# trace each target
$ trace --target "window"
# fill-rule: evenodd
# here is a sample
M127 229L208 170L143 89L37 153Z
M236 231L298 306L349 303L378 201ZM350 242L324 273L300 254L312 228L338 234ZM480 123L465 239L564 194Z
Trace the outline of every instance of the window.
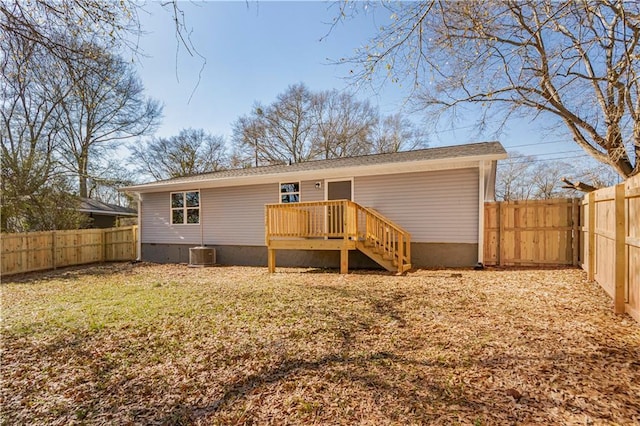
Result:
M188 192L179 192L171 193L171 224L200 224L200 212L199 191L190 191Z
M281 203L295 203L300 201L300 191L299 182L294 182L290 183L280 183L280 199Z

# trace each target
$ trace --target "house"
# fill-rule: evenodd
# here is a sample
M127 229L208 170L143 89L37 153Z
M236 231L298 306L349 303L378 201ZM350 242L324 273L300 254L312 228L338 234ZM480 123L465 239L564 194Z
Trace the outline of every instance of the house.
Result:
M483 261L483 236L484 202L494 199L496 161L507 157L506 153L499 141L472 144L281 165L229 170L126 187L121 189L137 197L140 230L139 255L142 260L157 262L187 262L190 248L204 245L216 248L217 263L232 265L268 265L272 271L276 262L281 266L340 267L344 273L347 267L383 267L401 272L409 267L470 266Z
M134 209L111 204L88 198L81 198L78 210L79 211L88 215L91 220L88 227L95 228L109 228L118 226L119 220L126 219L136 219L138 215L137 211Z

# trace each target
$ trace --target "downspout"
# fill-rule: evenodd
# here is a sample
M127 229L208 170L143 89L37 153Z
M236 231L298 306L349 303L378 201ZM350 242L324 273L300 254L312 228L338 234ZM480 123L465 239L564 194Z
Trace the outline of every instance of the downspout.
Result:
M201 242L200 247L204 247L204 225L203 204L203 200L201 188L198 189L199 199L199 219Z
M485 161L479 161L479 185L478 198L479 196L478 205L478 262L477 267L482 268L484 259L484 211L485 189Z
M137 248L136 246L137 254L137 261L142 261L141 250L142 223L141 219L142 215L142 196L140 193L136 193L137 197L137 210L138 214L137 221L138 227L138 231Z

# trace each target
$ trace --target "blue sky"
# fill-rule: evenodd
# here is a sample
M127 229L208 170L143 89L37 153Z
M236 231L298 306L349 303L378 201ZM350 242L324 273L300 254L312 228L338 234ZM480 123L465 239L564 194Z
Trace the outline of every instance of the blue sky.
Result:
M262 0L197 3L180 2L193 43L207 62L200 74L203 59L187 55L183 47L176 53L178 47L171 14L156 4L147 5L148 14L140 15L145 33L139 41L144 55L136 61L138 71L149 96L160 100L164 105L164 120L156 135L170 136L187 127L202 128L213 134L230 137L233 122L241 115L249 113L254 102L270 103L291 84L303 82L314 92L327 89L354 90L353 81L348 80L350 66L334 64L339 58L351 56L356 48L366 44L388 17L381 9L371 13L359 12L356 18L340 23L331 30L330 23L338 12L333 2L276 2ZM498 137L506 148L543 158L574 157L583 155L567 135L547 134L544 122L531 124L523 120L511 121L506 132ZM429 146L440 146L496 139L492 133L478 135L474 127L475 117L470 114L454 124L445 123L439 128L429 128ZM362 86L357 93L359 98L368 99L384 113L402 112L407 93L403 87L389 83L379 90ZM412 114L411 118L420 123L421 114Z

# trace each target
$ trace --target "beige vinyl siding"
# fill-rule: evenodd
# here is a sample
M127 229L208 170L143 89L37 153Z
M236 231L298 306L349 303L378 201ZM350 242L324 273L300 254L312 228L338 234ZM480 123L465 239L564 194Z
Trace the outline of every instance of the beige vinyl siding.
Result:
M478 243L478 233L479 172L477 168L461 169L376 176L356 177L354 187L355 201L361 205L373 208L408 230L412 235L412 242L465 243Z
M324 201L324 182L321 178L317 180L302 181L300 182L301 198L301 202ZM321 187L317 190L315 186L316 182L321 182Z
M264 204L278 202L278 183L260 185L207 189L202 190L200 195L201 205L200 225L170 225L170 192L144 194L142 208L141 243L191 244L201 245L201 226L205 226L203 234L205 244L248 245L264 245Z
M244 245L264 245L265 228L264 224L265 204L279 202L279 183L268 184L234 187L218 188L203 190L202 202L203 204L205 244Z
M199 224L189 224L171 225L170 192L163 192L161 193L151 193L143 195L141 219L140 233L141 243L165 243L188 244L200 244L200 237L201 233ZM200 198L202 204L202 193ZM202 220L202 211L201 213L201 222Z
M478 168L359 177L354 180L354 200L364 206L372 207L411 232L413 242L450 243L478 243ZM201 241L201 226L204 226L204 244L264 246L264 204L279 202L279 183L205 189L201 193L201 225L174 225L170 224L170 192L144 194L142 206L141 243L176 244L190 244L199 245ZM300 181L301 201L319 201L324 199L324 179ZM322 181L322 189L316 189L314 184Z

